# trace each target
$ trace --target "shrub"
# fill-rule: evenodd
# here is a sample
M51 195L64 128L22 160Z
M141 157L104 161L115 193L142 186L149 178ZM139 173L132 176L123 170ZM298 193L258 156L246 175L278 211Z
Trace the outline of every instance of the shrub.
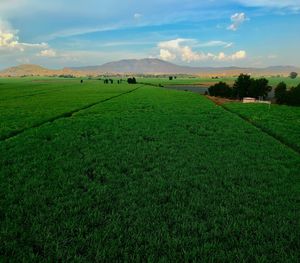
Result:
M137 82L135 78L135 77L131 78L128 78L127 80L128 84L136 84Z

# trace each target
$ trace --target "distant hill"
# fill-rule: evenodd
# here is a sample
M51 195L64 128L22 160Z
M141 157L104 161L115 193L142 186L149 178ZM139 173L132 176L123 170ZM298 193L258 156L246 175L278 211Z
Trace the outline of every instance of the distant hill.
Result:
M168 74L172 73L181 74L196 74L199 70L196 68L188 67L184 66L180 66L172 63L157 59L141 59L139 60L134 59L130 60L122 60L114 62L107 63L99 66L79 67L72 68L70 69L84 71L115 73L126 73L147 74Z
M30 75L34 73L34 75L43 75L49 73L50 70L49 70L38 65L24 64L25 65L21 65L14 67L8 68L1 72L3 74L5 74L15 76L26 75Z
M65 68L65 69L58 70L48 69L38 65L28 64L24 64L17 66L8 68L2 71L0 71L0 76L10 76L14 77L27 76L49 76L68 75L72 75L79 76L83 74L80 72Z
M178 65L158 59L141 59L139 60L134 59L130 60L123 60L107 63L99 66L77 67L73 67L69 69L75 70L79 70L84 72L105 73L123 73L146 74L176 74L209 75L216 74L220 75L224 74L229 75L234 75L242 73L248 73L260 75L267 74L282 74L286 75L293 71L300 71L300 69L292 66L276 66L264 68L251 68L229 67L196 67L182 66Z
M243 73L251 74L260 76L265 75L288 75L290 72L295 71L300 73L300 68L289 66L275 66L263 68L251 68L229 67L196 67L182 66L178 65L158 59L141 59L139 60L133 59L123 60L112 62L97 66L77 67L73 67L56 70L47 69L37 65L22 65L6 69L0 72L0 76L18 76L31 75L38 76L68 75L83 76L90 75L113 74L181 74L209 76L216 75L220 76L224 75L229 76L236 75Z

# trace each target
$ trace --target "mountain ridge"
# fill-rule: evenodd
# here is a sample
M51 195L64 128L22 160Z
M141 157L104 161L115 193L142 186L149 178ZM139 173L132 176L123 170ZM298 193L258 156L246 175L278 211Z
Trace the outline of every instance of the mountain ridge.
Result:
M229 67L200 67L182 66L158 59L148 58L144 59L127 59L105 63L105 64L93 66L73 67L66 67L62 69L48 69L39 65L31 64L25 64L5 69L0 72L0 76L18 76L31 75L35 76L39 75L41 76L64 75L85 76L90 75L113 74L151 74L155 75L166 74L172 74L203 75L228 75L226 76L237 75L241 73L245 73L257 75L287 75L292 71L300 71L300 68L293 66L271 66L263 68L243 67L237 67L233 66Z

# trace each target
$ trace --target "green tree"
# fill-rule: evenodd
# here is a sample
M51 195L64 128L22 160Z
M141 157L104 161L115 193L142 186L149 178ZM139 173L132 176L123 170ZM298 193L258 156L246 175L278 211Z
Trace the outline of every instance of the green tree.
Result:
M243 98L248 96L248 92L252 83L251 76L246 74L240 74L238 78L235 82L233 88L233 96L239 99Z
M280 82L275 89L275 96L277 103L282 104L286 102L287 96L287 86L285 82Z
M287 104L289 105L296 106L300 106L300 83L298 86L294 87L293 87L288 91L287 98Z
M227 83L223 82L219 82L212 86L208 89L210 95L213 96L217 96L229 98L232 97L233 91Z
M290 78L295 79L298 75L299 74L295 72L291 72L290 74Z
M268 94L272 89L272 87L268 85L269 81L265 78L262 78L258 79L251 79L251 84L247 93L249 97L259 98L260 97L266 97Z

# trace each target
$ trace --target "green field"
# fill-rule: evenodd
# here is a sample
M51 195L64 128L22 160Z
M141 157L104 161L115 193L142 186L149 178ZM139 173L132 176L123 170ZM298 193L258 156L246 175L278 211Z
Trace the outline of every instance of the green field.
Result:
M283 142L300 152L300 108L282 105L272 105L270 108L269 105L261 104L252 104L232 103L228 103L224 106L229 109L229 110L238 114L274 136Z
M300 157L297 152L238 116L214 104L201 95L140 85L105 85L98 81L86 81L81 85L78 80L37 79L15 80L0 80L0 98L1 128L0 153L0 261L31 262L204 262L298 262L300 254L299 198L300 188L299 174L300 168ZM287 115L280 120L288 125L295 125L288 120L289 113L294 114L292 107L286 112L280 108L276 111Z
M213 79L209 77L204 77L200 78L196 77L179 77L176 79L170 80L167 78L163 78L159 77L155 78L146 78L148 77L142 78L137 78L138 83L139 82L150 83L165 85L193 85L201 84L205 86L209 86L219 82L222 81L227 83L230 85L232 85L236 79L235 77L226 77L215 79ZM300 78L292 79L288 77L266 77L269 81L269 85L270 85L275 88L280 82L284 82L286 83L288 87L294 87L300 84Z
M95 80L91 81L85 81L83 86L78 79L70 80L62 80L57 78L49 79L37 79L28 78L24 79L17 79L1 81L0 90L0 138L5 138L17 132L33 126L38 125L56 118L62 115L67 115L89 105L122 93L130 91L131 87L126 84L118 85L117 87L109 85L103 85L103 82Z

